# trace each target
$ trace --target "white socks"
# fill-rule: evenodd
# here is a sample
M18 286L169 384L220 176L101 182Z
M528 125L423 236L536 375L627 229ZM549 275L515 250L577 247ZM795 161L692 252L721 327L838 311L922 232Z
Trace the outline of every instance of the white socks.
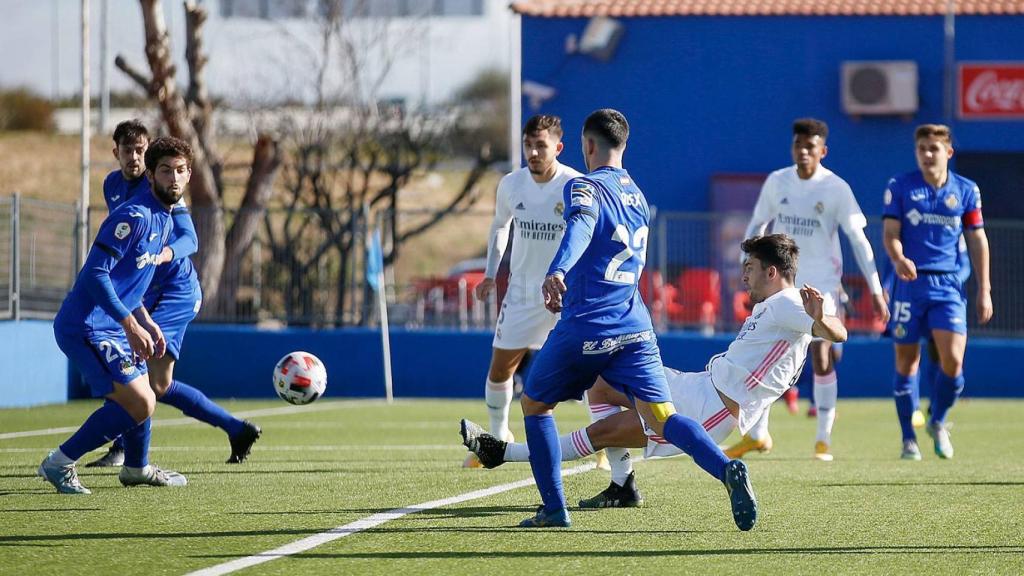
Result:
M768 435L769 416L771 407L766 408L761 416L749 430L748 434L752 439L757 440L765 439Z
M510 406L513 396L513 382L511 378L504 382L493 382L488 377L485 390L485 402L488 411L490 423L490 433L497 438L505 440L509 433L509 414Z
M830 443L830 439L835 417L835 408L837 400L837 377L835 371L823 376L814 375L813 394L815 405L817 409L817 433L816 440Z
M633 469L630 452L625 448L608 447L604 448L611 470L611 480L619 486L623 486ZM591 418L591 422L596 422L620 412L622 408L615 405L588 402Z
M593 454L594 449L585 428L567 434L561 435L559 439L562 454L561 461L567 461L577 460ZM525 442L511 442L506 445L504 456L505 462L529 462L529 448Z

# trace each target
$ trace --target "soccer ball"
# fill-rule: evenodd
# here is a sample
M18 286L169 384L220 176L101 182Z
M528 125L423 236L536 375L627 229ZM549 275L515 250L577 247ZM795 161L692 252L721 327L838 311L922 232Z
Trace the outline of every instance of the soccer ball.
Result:
M326 388L327 376L325 367L319 358L307 352L297 351L285 355L274 368L273 377L274 388L280 398L292 404L303 405L311 403L323 395Z

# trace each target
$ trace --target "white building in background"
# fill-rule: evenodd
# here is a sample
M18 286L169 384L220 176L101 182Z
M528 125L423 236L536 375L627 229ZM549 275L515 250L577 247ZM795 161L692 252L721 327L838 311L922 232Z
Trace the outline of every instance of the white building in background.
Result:
M505 0L333 0L345 8L349 32L357 43L373 46L364 52L362 92L411 105L444 103L460 87L487 69L508 70L510 63L510 29L513 18ZM241 107L288 102L312 102L316 97L316 63L320 55L322 14L331 0L197 0L210 10L204 33L205 51L209 56L206 77L210 94ZM47 97L66 97L78 93L80 73L80 0L0 0L0 89L24 85ZM101 67L101 4L108 2L109 59L121 54L140 70L149 71L143 51L144 37L141 13L137 0L91 0L92 93L99 95ZM163 5L181 86L186 82L184 55L185 13L179 0L165 0ZM350 88L336 61L328 66L327 85L337 91ZM109 80L112 92L134 89L132 82L113 66ZM388 73L382 77L385 62L392 62Z

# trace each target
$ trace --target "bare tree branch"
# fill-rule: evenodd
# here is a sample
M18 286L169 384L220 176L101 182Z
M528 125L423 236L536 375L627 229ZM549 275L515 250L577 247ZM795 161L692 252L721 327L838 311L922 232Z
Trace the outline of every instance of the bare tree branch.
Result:
M131 65L127 61L122 55L118 55L114 61L115 66L119 69L135 82L150 98L156 98L155 88L152 79Z

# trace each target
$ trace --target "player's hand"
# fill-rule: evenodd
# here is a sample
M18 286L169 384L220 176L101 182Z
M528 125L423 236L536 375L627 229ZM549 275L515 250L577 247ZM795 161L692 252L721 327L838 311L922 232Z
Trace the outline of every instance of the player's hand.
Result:
M474 292L477 300L486 301L490 294L494 291L495 285L495 280L491 278L484 278L475 288Z
M154 343L154 349L153 358L162 358L166 351L166 340L162 332L162 331L156 323L151 321L145 328L150 334Z
M152 357L155 351L155 344L151 335L136 319L133 315L129 315L122 322L129 345L136 356L143 360L147 360Z
M873 305L875 316L881 320L883 324L888 324L890 317L890 312L887 304L885 295L883 290L883 293L880 293L873 296Z
M823 306L824 298L820 291L810 285L804 284L800 291L805 311L810 317L816 321L820 321L824 315Z
M916 266L914 262L906 258L904 258L894 263L895 272L899 278L905 281L911 281L916 280L917 276Z
M545 307L552 313L557 313L561 311L562 307L562 295L566 292L567 288L564 282L564 279L561 274L553 274L546 277L542 285L542 291L544 298Z
M976 305L979 324L985 324L989 322L993 315L993 307L991 295L990 291L978 291Z
M172 261L174 256L173 250L169 247L165 246L161 251L154 259L154 265L158 266Z

